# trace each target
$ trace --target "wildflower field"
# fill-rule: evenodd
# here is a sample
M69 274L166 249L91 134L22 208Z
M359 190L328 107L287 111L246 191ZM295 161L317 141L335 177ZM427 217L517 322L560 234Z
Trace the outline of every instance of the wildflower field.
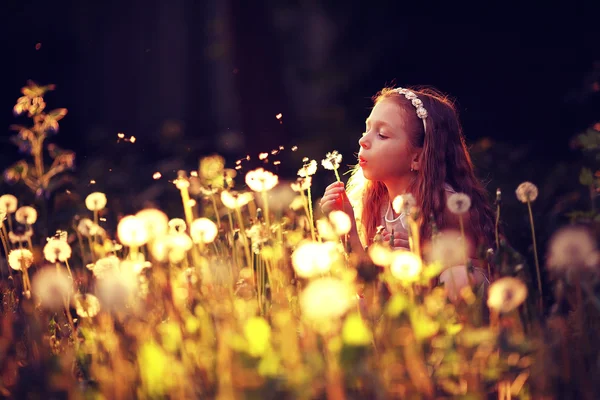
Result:
M600 391L597 375L600 371L600 255L597 248L599 218L594 204L600 174L592 166L581 171L580 181L592 204L589 210L570 213L571 223L544 234L552 239L539 247L534 208L544 189L526 181L508 193L496 192L497 229L501 225L503 198L516 197L528 222L526 236L531 253L522 255L498 232L494 249L479 249L482 258L493 267L490 286L468 286L450 300L445 287L432 284L446 264L461 264L466 244L460 232L436 231L426 258L421 257L417 229L411 229L411 249L395 250L381 240L368 248L369 259L357 258L346 241L351 219L342 210L322 216L311 181L321 173L340 181L342 155L333 150L320 160L304 159L294 180L287 181L265 168L245 169L244 159L231 162L214 153L201 156L197 170L176 172L170 188L179 200L166 211L149 205L130 215L115 215L110 204L118 199L96 190L76 194L82 199L68 224L48 226L49 215L55 211L57 184L66 174L74 173L75 154L50 142L67 110L47 110L44 95L54 87L28 84L14 107L15 115L29 119L32 125L14 125L13 141L27 157L13 165L3 165L6 193L0 193L0 211L2 251L0 290L0 394L3 398L170 399L511 399L594 399ZM406 211L410 228L419 215L418 206L407 195L394 201L394 207ZM578 138L587 151L599 155L600 132L592 128ZM468 210L470 199L459 194L449 199L448 207L459 216ZM265 161L282 148L251 156Z

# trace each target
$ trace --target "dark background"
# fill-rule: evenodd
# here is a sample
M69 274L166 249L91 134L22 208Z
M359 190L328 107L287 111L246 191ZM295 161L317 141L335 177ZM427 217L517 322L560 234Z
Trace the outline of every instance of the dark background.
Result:
M268 167L292 179L304 156L319 159L335 148L344 155L344 165L353 164L358 140L371 105L370 97L385 85L431 85L455 97L478 172L492 194L499 186L503 191L513 240L530 242L526 210L514 198L514 188L527 179L539 185L541 194L535 209L542 241L562 222L567 207L589 207L576 182L582 162L580 149L571 147L573 137L600 121L600 23L597 2L507 4L492 6L484 4L383 1L354 2L206 0L134 1L121 2L4 0L2 6L1 30L3 67L0 101L0 157L3 169L22 157L8 140L10 124L27 122L12 115L12 108L27 80L58 85L46 98L48 108L65 107L70 110L53 142L78 153L72 184L81 198L95 190L106 191L115 206L128 213L150 202L181 214L173 186L169 182L180 168L193 169L201 156L216 152L226 156L228 168L241 156L252 155L243 172L258 165L257 153L284 146L282 153L269 158ZM332 171L323 171L315 181L315 193L334 179ZM137 137L135 143L116 141L118 132ZM19 190L2 182L2 193ZM151 178L156 170L164 176L158 182Z

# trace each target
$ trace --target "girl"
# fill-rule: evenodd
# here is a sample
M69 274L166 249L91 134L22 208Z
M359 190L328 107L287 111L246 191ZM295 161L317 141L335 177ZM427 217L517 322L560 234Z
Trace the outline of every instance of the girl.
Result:
M475 176L456 111L451 101L439 91L428 88L419 89L385 88L374 97L374 107L366 122L366 129L359 141L359 163L355 168L345 191L343 183L335 183L328 186L321 201L321 209L325 213L335 210L349 211L354 224L349 237L352 248L361 250L372 243L379 226L384 226L383 240L389 242L392 226L394 229L394 247L408 248L408 236L403 223L403 215L397 215L391 206L392 199L409 192L414 196L421 216L418 222L421 241L425 244L432 237L432 221L436 224L439 230L460 230L458 217L447 208L447 197L454 192L462 192L470 197L471 207L463 218L466 239L471 243L469 255L476 266L480 265L475 258L475 247L490 248L494 240L494 219L492 210L486 200L485 190ZM463 265L460 269L450 268L440 275L440 282L450 283L450 274L455 287L449 289L451 297L467 282L466 271ZM480 271L471 277L477 282L485 281L486 277Z

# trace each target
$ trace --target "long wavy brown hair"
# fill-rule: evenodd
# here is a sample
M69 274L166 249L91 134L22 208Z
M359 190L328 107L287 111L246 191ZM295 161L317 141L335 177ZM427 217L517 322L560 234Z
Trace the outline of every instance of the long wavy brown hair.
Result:
M494 215L487 198L487 193L480 181L476 178L473 165L464 138L456 109L452 100L436 89L413 87L411 89L422 102L428 113L426 121L426 131L413 106L404 96L397 93L394 88L384 88L373 97L374 105L385 99L393 99L405 112L410 144L415 149L421 149L420 168L415 174L409 186L408 192L412 193L421 211L419 221L421 242L425 242L432 237L432 221L442 230L449 226L444 213L446 204L445 184L449 184L455 191L467 194L472 199L469 218L470 230L479 241L476 245L490 247L494 241ZM382 219L382 211L390 200L385 185L379 181L369 181L364 178L358 164L353 171L348 183L348 192L352 202L357 206L357 214L362 230L363 238L367 245L371 244Z

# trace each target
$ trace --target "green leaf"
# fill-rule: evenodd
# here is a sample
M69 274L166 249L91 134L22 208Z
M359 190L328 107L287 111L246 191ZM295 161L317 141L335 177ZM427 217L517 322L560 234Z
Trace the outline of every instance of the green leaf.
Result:
M582 168L581 172L580 173L579 180L582 185L589 186L593 185L594 181L593 173L592 173L591 169L587 168Z

